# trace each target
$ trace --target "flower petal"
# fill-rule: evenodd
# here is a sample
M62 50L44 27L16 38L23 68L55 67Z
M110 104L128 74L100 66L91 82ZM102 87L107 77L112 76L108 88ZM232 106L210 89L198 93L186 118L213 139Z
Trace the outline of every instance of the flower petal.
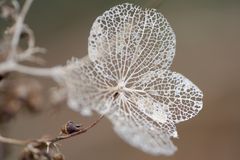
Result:
M170 66L174 57L175 51L175 34L164 16L156 11L155 9L143 9L132 4L124 3L116 6L107 11L96 19L92 27L89 39L89 57L93 61L103 56L110 56L110 61L114 64L118 79L126 79L137 72L146 71L150 70L154 67L164 69L168 69Z
M149 72L136 82L132 87L136 89L140 89L145 91L150 96L157 101L165 106L171 116L173 121L177 123L187 120L193 117L198 114L198 113L202 108L203 103L202 101L203 95L201 91L198 87L185 77L178 73L167 70L154 70L156 71Z
M114 85L114 78L110 71L109 73L105 61L99 61L91 62L88 57L86 57L82 59L74 59L68 62L68 63L64 69L65 77L64 84L67 90L68 95L68 99L70 107L75 110L82 113L89 113L90 110L94 110L100 112L98 113L103 113L110 109L111 105L111 98L112 93L107 89Z
M133 146L143 151L153 155L172 155L176 151L176 147L174 145L171 140L171 135L167 133L170 130L174 130L176 129L174 124L167 120L165 123L157 122L139 110L135 103L133 103L129 102L122 102L117 108L120 108L112 114L108 116L114 126L114 129L119 136L128 143Z
M131 145L147 153L154 155L166 155L168 156L174 154L177 149L175 145L172 142L169 136L155 131L149 131L144 128L145 127L137 126L128 121L122 122L126 125L115 125L114 128L115 132L124 140Z

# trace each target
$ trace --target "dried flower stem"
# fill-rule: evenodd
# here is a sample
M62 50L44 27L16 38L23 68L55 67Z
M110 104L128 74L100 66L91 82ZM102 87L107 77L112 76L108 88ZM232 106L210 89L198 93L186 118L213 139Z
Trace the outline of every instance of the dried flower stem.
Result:
M4 137L1 135L0 136L0 142L5 143L19 145L25 145L29 143L29 141L19 140L10 138Z
M55 138L51 140L50 139L51 144L52 144L59 141L73 137L81 134L86 132L93 127L102 119L103 119L104 115L101 115L98 119L88 126L87 127L80 130L71 134L64 135L60 135Z
M20 13L17 14L13 28L14 31L13 34L11 42L10 50L7 57L6 61L1 62L0 65L0 74L4 74L10 72L19 72L24 74L28 74L34 76L50 77L56 81L61 71L61 67L57 66L50 68L40 68L19 64L19 62L26 61L32 61L41 62L42 59L39 58L34 56L34 54L39 53L44 53L47 51L44 49L39 47L35 47L35 39L33 31L24 23L25 18L28 11L33 1L34 0L25 0L25 2L20 12ZM28 41L28 47L26 50L21 53L17 53L17 49L20 41L21 33L25 33L29 36Z
M35 76L50 77L52 77L54 79L59 75L61 71L61 67L57 66L50 68L39 68L26 66L10 61L5 61L7 62L0 63L0 73L14 72L14 71L18 72Z
M15 56L17 53L17 47L19 42L20 36L22 32L24 24L24 20L29 9L33 1L34 0L26 0L20 13L17 17L16 23L15 26L15 30L11 44L11 52L9 53L8 60L13 60Z
M71 134L64 135L60 135L55 138L48 140L50 139L46 140L48 139L44 140L45 139L30 140L20 140L11 138L3 137L0 133L0 142L5 143L19 145L26 145L31 143L32 142L43 142L49 146L50 145L62 140L70 138L81 134L86 132L90 129L94 127L102 118L103 120L104 115L101 115L100 117L91 124L85 128L82 129L78 131Z

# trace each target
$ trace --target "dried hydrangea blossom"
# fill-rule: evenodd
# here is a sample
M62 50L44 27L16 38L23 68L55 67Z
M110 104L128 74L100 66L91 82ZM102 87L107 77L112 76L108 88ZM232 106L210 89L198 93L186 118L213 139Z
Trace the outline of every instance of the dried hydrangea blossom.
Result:
M112 123L117 134L130 144L148 153L155 155L170 155L174 153L176 149L171 140L172 137L177 138L177 133L175 124L189 119L198 114L202 107L202 93L199 88L182 75L178 73L170 71L169 68L174 57L176 41L174 32L165 18L154 9L143 9L137 6L126 3L114 7L107 11L96 19L91 30L89 41L89 56L80 60L76 59L70 60L64 69L65 84L68 91L69 103L71 108L84 114L89 114L93 111L106 115Z

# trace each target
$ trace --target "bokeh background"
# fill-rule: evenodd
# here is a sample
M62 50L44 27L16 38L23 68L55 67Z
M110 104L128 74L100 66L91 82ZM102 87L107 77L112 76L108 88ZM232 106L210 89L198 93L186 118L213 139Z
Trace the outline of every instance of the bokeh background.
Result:
M114 132L109 121L105 119L86 134L61 142L61 150L65 155L66 159L71 160L159 160L240 160L240 154L240 39L240 0L144 0L133 0L129 1L113 0L35 0L27 18L27 22L33 29L37 38L37 44L48 49L48 54L43 57L48 61L47 66L51 66L64 63L73 56L78 57L82 57L87 54L87 40L91 26L95 18L114 5L125 2L129 2L137 4L143 7L156 8L165 15L176 33L177 39L177 46L176 55L171 69L181 73L190 79L201 88L204 94L204 105L203 109L198 116L188 121L181 123L177 126L180 138L174 141L178 148L176 154L170 157L155 157L144 153L130 146L122 141ZM5 126L1 132L5 133L9 136L24 139L40 137L45 134L54 135L58 133L60 126L68 120L80 121L82 123L88 123L94 120L96 117L85 118L65 107L55 114L45 113L37 115L30 115L24 112L19 114L18 116ZM12 147L6 160L15 160L21 149L20 147Z

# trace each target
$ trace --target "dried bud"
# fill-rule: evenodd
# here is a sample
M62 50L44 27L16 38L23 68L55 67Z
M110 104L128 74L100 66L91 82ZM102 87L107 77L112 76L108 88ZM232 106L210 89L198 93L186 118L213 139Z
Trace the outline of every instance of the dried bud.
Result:
M1 81L0 92L0 122L5 122L9 120L15 116L22 107L26 107L31 111L39 111L43 103L43 97L42 90L40 84L36 81L31 79L27 79L23 78L25 79L21 79L13 80L9 79L6 81ZM4 78L8 75L1 75L2 78Z
M25 79L21 79L11 82L10 83L9 89L9 94L14 96L16 100L17 99L19 100L31 111L38 111L43 103L42 90L41 86L38 81L31 79L27 79L23 78Z
M6 5L3 5L2 8L1 13L1 17L4 18L8 18L13 14L14 10L10 7Z
M62 127L61 132L65 134L71 134L79 131L82 126L82 125L74 123L75 122L69 121Z
M4 122L9 120L15 116L17 112L21 109L21 103L19 101L15 100L2 100L4 101L0 102L0 122ZM0 98L1 100L3 99L1 98Z
M57 153L53 155L52 159L55 160L64 160L64 156L60 153Z
M1 17L6 19L10 18L11 19L15 19L15 18L17 14L17 8L16 8L17 6L15 4L6 2L1 2L0 7L1 11L0 9L0 15Z
M24 150L21 155L20 158L20 160L52 160L51 155L45 151L45 150L46 149L42 150L39 148L35 148L34 146L30 145L28 145Z

